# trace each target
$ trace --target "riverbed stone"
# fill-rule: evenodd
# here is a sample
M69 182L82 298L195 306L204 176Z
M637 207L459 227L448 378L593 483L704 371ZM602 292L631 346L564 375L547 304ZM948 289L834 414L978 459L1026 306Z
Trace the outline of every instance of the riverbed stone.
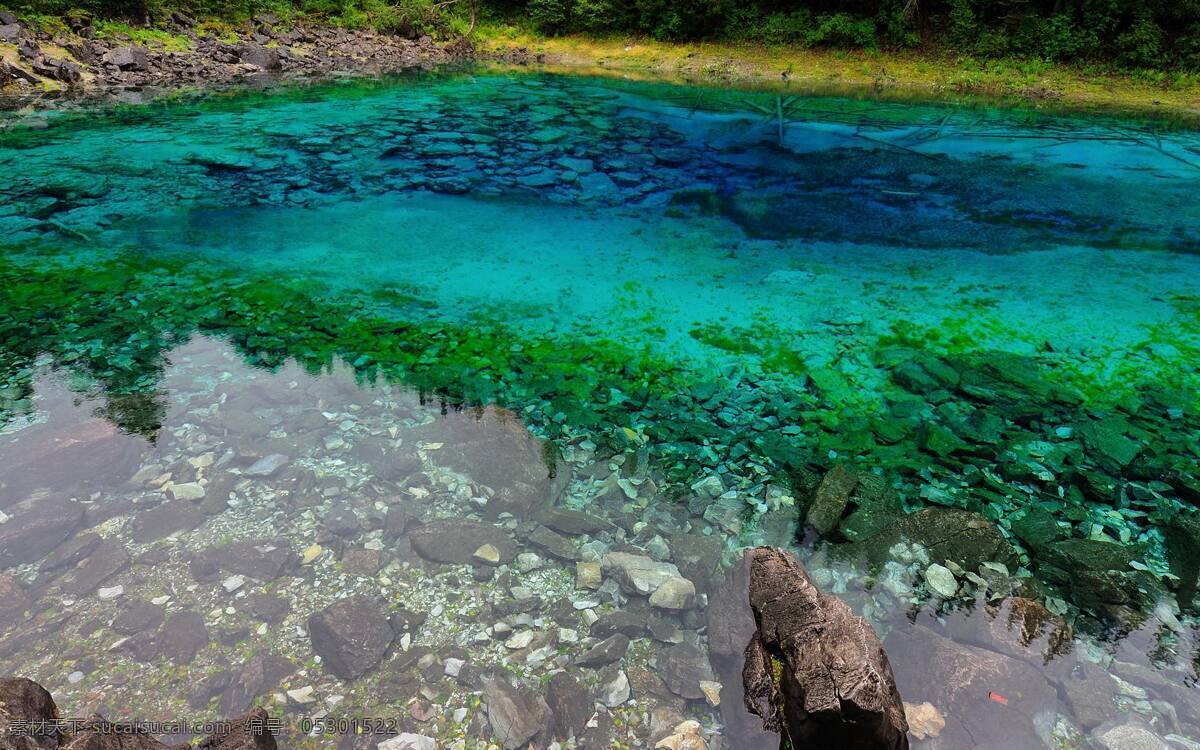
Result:
M623 634L617 633L601 641L589 649L575 661L578 666L590 668L598 668L610 664L623 658L630 644L629 638Z
M575 673L567 671L557 673L550 678L547 688L547 702L553 716L556 735L563 740L581 734L586 724L592 715L594 710L587 688Z
M39 560L53 552L55 548L69 538L84 520L84 508L80 503L67 498L56 496L33 495L6 510L9 519L0 526L0 569Z
M464 519L440 519L409 530L409 536L413 549L423 558L432 562L444 564L471 564L477 549L486 545L490 545L498 551L498 562L507 563L515 557L516 547L503 529L492 524Z
M309 617L307 625L313 650L322 658L322 663L329 672L342 679L355 679L378 665L394 640L394 633L386 612L379 603L365 597L356 595L341 599Z
M1034 718L1058 707L1057 691L1040 670L1028 662L989 650L957 643L921 625L892 630L885 641L886 651L893 665L900 693L911 703L931 702L944 713L947 725L939 738L949 746L961 745L991 750L1041 746Z
M530 690L516 687L504 677L484 678L483 685L483 695L487 705L487 718L493 733L506 750L515 750L524 746L536 737L549 729L550 709L542 696Z
M806 514L806 522L824 536L829 534L838 526L850 500L850 496L858 482L857 475L840 463L824 475L814 492Z
M113 621L111 626L114 631L123 635L134 635L139 633L153 631L163 622L165 615L163 607L146 601L130 601L123 606L119 614Z
M647 556L623 552L609 552L602 557L601 565L604 573L614 578L625 593L646 596L651 594L668 579L681 577L678 568L670 563L656 561Z
M78 596L90 593L99 587L104 582L129 566L130 559L124 545L115 540L103 540L92 553L67 574L62 583L63 591Z
M186 610L170 614L165 620L154 640L155 649L158 655L180 666L190 664L200 650L209 644L210 638L203 616L193 611Z
M685 610L690 609L696 604L696 589L690 580L679 577L672 577L665 580L649 597L649 603L655 607L671 610Z
M673 694L691 700L702 700L705 696L700 683L714 680L714 675L705 652L688 642L671 646L660 652L657 658L658 669L667 686Z

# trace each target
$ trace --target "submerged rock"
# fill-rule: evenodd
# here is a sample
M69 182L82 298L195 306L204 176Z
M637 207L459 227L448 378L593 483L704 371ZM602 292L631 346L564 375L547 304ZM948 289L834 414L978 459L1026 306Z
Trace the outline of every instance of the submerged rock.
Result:
M1035 720L1038 715L1057 710L1058 694L1038 667L1023 659L1014 658L991 650L960 644L918 624L907 630L893 630L886 639L887 650L903 679L899 683L904 695L913 703L931 703L943 712L946 724L939 737L946 747L972 747L984 750L1010 750L1017 747L1042 747Z
M744 675L746 707L763 718L765 725L785 732L793 747L845 747L908 750L907 727L904 710L887 656L869 623L853 614L847 604L816 589L797 560L780 549L760 548L750 551L749 596L757 629L747 648Z
M499 677L484 680L483 694L487 704L487 717L493 732L506 750L517 750L549 728L550 708L541 696L531 691L514 687L506 678Z
M515 555L515 547L505 530L492 524L462 519L440 519L410 530L409 536L413 549L422 557L432 562L446 564L468 564L473 561L476 551L487 544L496 550L496 562L510 562Z
M354 679L369 671L380 662L394 640L394 633L386 613L380 604L361 596L353 596L339 600L309 617L307 625L313 649L322 659L324 666L333 674L342 679Z
M653 593L670 578L681 578L678 568L673 564L656 561L647 556L623 552L612 552L604 555L601 564L604 573L614 578L626 593L647 596Z

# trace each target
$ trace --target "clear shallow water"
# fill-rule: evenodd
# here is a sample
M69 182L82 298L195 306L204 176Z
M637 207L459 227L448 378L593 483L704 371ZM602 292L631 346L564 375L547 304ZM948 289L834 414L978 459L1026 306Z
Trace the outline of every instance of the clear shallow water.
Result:
M5 512L25 524L51 495L90 503L81 526L129 547L135 564L76 587L36 556L11 566L42 612L32 623L93 663L76 684L63 658L38 658L37 674L86 709L85 690L152 712L180 705L182 689L132 701L111 676L131 669L127 687L151 679L156 652L103 651L115 634L83 627L170 592L164 611L199 611L214 635L186 664L208 677L249 649L289 657L288 690L315 684L318 704L291 701L294 714L392 712L415 696L441 718L405 708L416 729L486 736L486 720L454 715L477 685L444 681L401 651L369 676L345 685L313 665L305 618L348 587L436 616L409 639L445 658L456 647L481 667L514 661L527 677L558 668L472 631L480 602L493 608L487 622L516 618L574 659L592 644L564 642L557 628L588 632L576 606L512 608L514 584L553 599L579 600L570 560L481 582L467 609L449 597L471 570L430 564L368 521L345 539L320 528L338 508L383 516L399 496L424 520L486 512L478 487L526 486L559 460L553 502L627 520L574 538L585 549L633 547L680 562L694 535L724 553L759 541L796 546L827 586L845 595L892 639L902 694L947 716L945 733L918 746L1105 746L1106 721L1133 710L1161 736L1195 734L1190 680L1196 458L1200 154L1195 133L1121 122L831 99L778 100L762 95L561 78L479 75L335 85L87 113L39 115L0 134L1 358L4 368ZM981 513L1004 538L1002 576L962 550L913 551L885 531L901 511L924 506ZM298 556L320 537L327 557L230 592L186 566L192 554L240 540L282 537ZM635 678L679 657L651 633L619 665L633 681L634 703L610 711L644 743L655 706L693 714L736 748L735 717ZM1016 619L969 602L1014 594L1044 603L1072 624L1065 655L1049 661L981 625ZM864 476L817 552L797 538L822 474L841 464ZM505 454L486 419L440 418L439 403L499 405L547 445ZM951 644L985 651L957 653L1001 686L928 679L927 666ZM949 562L962 589L941 608L923 578L929 564ZM283 595L290 607L278 628L242 605L262 589ZM659 614L705 648L707 607ZM188 520L148 548L140 518L162 500L158 517ZM348 577L346 552L371 543L383 571ZM507 530L521 547L552 557L530 540L537 517L516 511ZM257 457L288 455L279 477L241 478ZM173 482L231 498L197 513ZM63 459L60 451L95 440L99 463ZM420 465L389 472L396 456L420 445ZM593 699L616 677L583 669ZM8 652L19 661L29 631L13 631ZM438 451L458 445L459 458L443 467ZM407 492L418 477L438 493ZM439 479L447 467L469 479Z

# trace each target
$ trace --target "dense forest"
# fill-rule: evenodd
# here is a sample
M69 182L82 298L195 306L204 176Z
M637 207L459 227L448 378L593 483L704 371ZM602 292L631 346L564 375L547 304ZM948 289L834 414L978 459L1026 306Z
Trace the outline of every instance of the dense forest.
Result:
M298 13L321 16L346 25L374 25L412 34L451 29L448 19L466 14L526 25L543 34L636 34L662 40L713 40L830 48L889 49L916 48L953 51L988 58L1019 56L1062 62L1100 62L1124 68L1151 68L1200 71L1200 0L484 0L86 0L16 0L16 10L58 14L79 10L99 15L137 20L160 18L172 10L232 20L268 11L287 17Z

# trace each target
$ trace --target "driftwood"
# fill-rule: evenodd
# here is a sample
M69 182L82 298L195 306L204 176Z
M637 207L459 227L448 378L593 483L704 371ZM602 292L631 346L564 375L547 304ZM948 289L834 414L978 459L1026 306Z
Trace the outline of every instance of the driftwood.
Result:
M844 747L859 750L908 750L905 711L886 655L872 627L837 597L823 593L811 582L798 560L782 550L762 546L747 553L750 562L749 597L757 629L745 650L743 674L746 708L763 719L764 727L783 735L781 746L797 750Z

